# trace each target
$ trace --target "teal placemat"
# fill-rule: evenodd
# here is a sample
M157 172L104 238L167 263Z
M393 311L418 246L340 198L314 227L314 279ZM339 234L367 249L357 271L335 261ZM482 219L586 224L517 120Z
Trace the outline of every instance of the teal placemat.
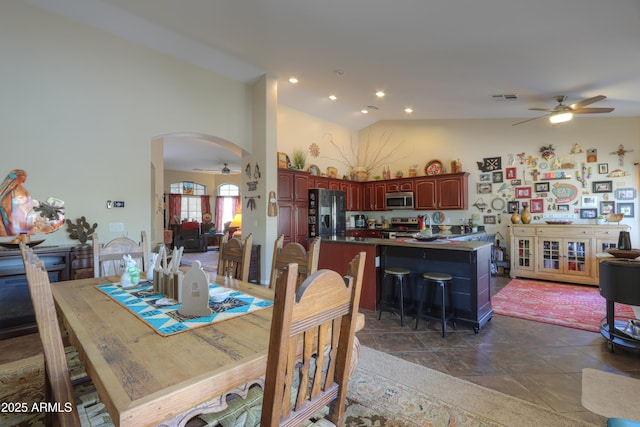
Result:
M118 284L97 285L97 289L103 292L126 308L162 336L167 336L229 319L272 306L273 302L265 300L237 291L231 293L228 298L219 303L209 300L209 305L212 310L212 314L206 317L186 318L177 312L181 304L166 306L155 305L157 301L165 296L153 291L152 285L145 285L130 289L124 289ZM209 290L220 286L213 284L209 284Z

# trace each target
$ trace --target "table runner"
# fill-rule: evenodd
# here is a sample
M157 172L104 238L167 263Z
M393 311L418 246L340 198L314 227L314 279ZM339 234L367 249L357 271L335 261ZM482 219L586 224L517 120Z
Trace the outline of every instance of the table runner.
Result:
M186 318L177 312L181 304L162 306L155 304L159 299L164 298L164 295L154 292L151 284L139 286L131 289L123 289L118 283L95 286L101 291L130 311L137 317L144 322L160 335L167 336L226 320L272 306L272 302L249 295L239 291L232 292L227 299L219 303L209 300L209 306L212 310L212 314L204 317ZM209 289L220 288L220 286L213 284L209 284Z

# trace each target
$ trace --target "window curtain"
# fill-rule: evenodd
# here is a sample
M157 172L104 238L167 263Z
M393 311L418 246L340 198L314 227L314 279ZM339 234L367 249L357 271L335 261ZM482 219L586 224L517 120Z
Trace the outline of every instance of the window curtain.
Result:
M171 230L171 225L180 223L181 208L181 204L182 194L169 194L169 227Z
M211 211L210 196L206 195L202 195L204 196L201 196L201 212L202 214L207 213L211 213Z

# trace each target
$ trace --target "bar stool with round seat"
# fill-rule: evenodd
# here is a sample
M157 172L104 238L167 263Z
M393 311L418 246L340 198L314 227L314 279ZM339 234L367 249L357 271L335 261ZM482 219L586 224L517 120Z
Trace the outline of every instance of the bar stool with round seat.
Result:
M401 326L405 325L404 317L406 310L410 307L405 307L405 294L404 290L406 285L408 293L407 297L409 301L413 301L411 288L409 281L412 273L410 269L395 267L384 268L384 274L382 282L382 296L378 306L379 313L378 320L380 320L383 311L399 314L401 319ZM398 289L399 299L396 301L396 289Z
M415 319L415 329L418 328L419 319L432 320L436 320L442 322L442 336L446 337L446 326L447 322L454 317L454 313L452 289L452 277L450 274L435 272L426 272L421 276L424 280L416 286L418 299L418 307ZM437 290L439 287L441 291L440 312L435 311ZM426 310L422 307L427 303ZM455 320L452 325L455 327Z

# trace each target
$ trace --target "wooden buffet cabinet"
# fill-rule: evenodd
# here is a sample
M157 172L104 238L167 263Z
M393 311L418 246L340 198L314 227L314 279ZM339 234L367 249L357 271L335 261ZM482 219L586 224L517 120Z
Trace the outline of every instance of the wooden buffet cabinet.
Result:
M629 231L629 226L593 225L585 225L512 224L508 226L509 234L511 267L510 274L512 278L521 277L550 280L582 284L599 285L599 262L595 254L603 252L607 249L616 247L620 231Z
M415 210L468 210L468 172L459 173L364 182L352 181L313 175L307 172L281 168L278 172L278 235L284 234L285 238L284 243L297 242L307 247L308 243L307 231L308 211L308 188L321 188L346 191L346 211L386 211L385 198L387 192L412 191L415 195Z

